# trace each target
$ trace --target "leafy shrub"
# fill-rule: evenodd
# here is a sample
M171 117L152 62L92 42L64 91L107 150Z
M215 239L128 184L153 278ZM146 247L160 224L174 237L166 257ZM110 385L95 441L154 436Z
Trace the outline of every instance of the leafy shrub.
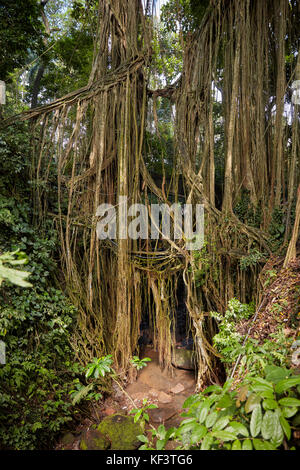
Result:
M183 405L190 408L186 414L187 418L180 427L177 435L181 440L184 446L193 445L202 449L218 449L222 448L237 450L241 449L270 450L280 448L284 440L291 441L291 426L296 425L299 419L300 399L300 376L291 376L291 372L286 369L275 366L268 366L265 371L265 378L257 376L248 378L242 383L238 391L230 389L232 382L228 380L223 387L215 386L209 387L201 394L192 397Z
M159 447L164 448L168 439L175 439L178 443L178 449L213 450L276 450L284 446L292 448L292 429L300 424L300 376L293 376L290 370L275 366L268 366L265 370L265 376L247 377L240 385L239 390L231 390L233 380L227 381L223 387L216 385L208 387L201 393L193 395L187 399L183 406L187 411L181 415L186 418L177 429L170 429L167 435L163 426L159 431ZM147 436L140 436L144 449L148 449L149 443Z
M30 221L32 212L28 204L9 197L0 196L0 253L6 253L1 257L2 269L0 275L4 280L0 289L0 337L6 344L6 364L0 366L0 444L3 448L24 449L48 448L57 433L71 421L76 411L72 406L69 395L70 390L74 388L74 383L84 372L78 364L74 363L70 341L77 312L61 291L53 286L53 278L57 267L53 259L55 254L56 240L55 232L48 223L49 230L44 233L35 231ZM15 265L27 263L26 272L20 277L21 271L14 269ZM29 274L32 286L27 289L22 288ZM3 277L3 266L6 270Z
M35 288L25 293L16 293L6 290L6 302L0 305L0 332L6 343L6 365L0 366L0 440L5 448L26 449L42 448L54 438L56 433L72 419L72 409L68 397L68 393L77 375L83 372L77 364L72 364L72 351L69 341L74 321L75 309L68 302L61 292L51 287L48 291L38 292Z
M270 339L265 340L261 345L258 340L250 337L244 343L244 336L238 332L237 327L243 320L247 320L254 314L254 304L249 305L240 303L236 298L229 301L228 308L224 315L215 312L211 312L212 316L218 321L219 332L214 336L213 341L214 346L221 356L221 360L225 365L227 374L230 375L233 366L239 357L241 357L237 371L239 375L245 375L246 373L254 375L262 373L267 365L274 365L283 366L287 364L289 354L291 345L291 340L286 338L282 330L279 330L275 333L270 335Z

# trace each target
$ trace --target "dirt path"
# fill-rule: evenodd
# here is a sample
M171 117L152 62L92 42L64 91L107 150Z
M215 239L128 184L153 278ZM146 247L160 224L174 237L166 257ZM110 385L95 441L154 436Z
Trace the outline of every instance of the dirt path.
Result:
M157 426L162 423L168 428L172 426L177 426L183 418L180 416L183 404L187 397L194 393L196 383L193 371L174 368L173 377L160 369L158 362L158 354L151 348L145 350L143 357L150 357L152 361L143 369L138 374L137 380L133 383L127 386L126 391L130 396L134 402L137 408L142 406L142 402L145 398L159 407L157 409L149 410L150 424ZM133 408L132 404L128 400L122 411L128 412Z
M174 426L177 427L184 418L179 415L182 413L183 404L187 397L194 393L196 383L193 371L173 368L173 377L162 371L158 363L158 355L153 349L149 348L144 351L143 357L149 357L151 360L146 367L139 372L135 382L127 386L126 391L133 401L137 409L142 406L143 399L148 399L151 403L156 404L158 408L148 411L150 419L149 424L157 428L160 424L164 424L167 429ZM85 430L92 429L104 418L119 413L125 415L129 414L134 407L132 403L126 395L116 386L114 386L114 391L102 404L98 409L91 410L91 416L85 420L71 433L66 433L57 444L56 449L79 450L80 437Z

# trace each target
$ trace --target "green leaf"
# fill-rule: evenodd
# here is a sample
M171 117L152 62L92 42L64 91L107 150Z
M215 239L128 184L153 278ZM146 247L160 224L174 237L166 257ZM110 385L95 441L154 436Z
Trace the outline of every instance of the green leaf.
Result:
M250 413L252 411L259 405L261 401L261 397L254 393L252 393L248 398L246 403L245 405L245 409L246 413Z
M275 395L273 391L267 390L257 390L257 393L261 398L266 399L275 399Z
M225 428L229 422L229 417L225 416L226 417L221 417L215 424L213 427L213 431L216 431L221 430Z
M32 431L34 432L39 429L42 429L43 426L41 422L35 422L32 426Z
M245 439L247 440L243 441L242 448L242 450L252 450L252 443L250 439Z
M206 435L203 440L201 446L201 450L209 450L213 442L213 438L211 434L206 434Z
M255 450L275 450L274 448L269 442L258 439L253 439L253 443Z
M275 388L276 393L281 394L287 390L300 384L300 376L296 377L292 377L288 379L283 380L277 383L276 387Z
M193 430L190 438L191 444L195 444L199 442L207 433L208 432L206 427L203 425L198 425L196 429Z
M197 429L197 426L199 426L197 422L193 420L193 421L184 424L180 426L179 431L180 435L182 435L195 430Z
M267 381L271 382L275 384L276 384L289 376L291 373L289 370L284 368L272 365L273 366L266 366L265 370L266 376Z
M226 394L216 403L216 407L220 408L222 409L231 407L234 403L231 397L227 394Z
M283 398L279 400L279 404L286 407L299 407L300 405L300 400L295 398L289 397L285 398Z
M181 426L182 426L188 423L195 422L196 422L196 418L192 417L193 418L188 418L184 420L181 422Z
M264 400L262 405L265 410L273 410L277 408L278 408L278 404L276 400L267 398L269 399Z
M183 405L184 410L186 408L190 408L193 404L199 400L199 395L192 395L188 397L185 401Z
M261 431L263 438L267 440L270 439L273 433L274 428L276 424L276 417L274 413L272 411L268 410L265 414L263 418L261 427Z
M276 448L279 447L282 443L284 436L284 435L279 419L279 418L276 414L275 426L274 424L273 432L271 440L271 442Z
M249 435L248 429L241 423L235 421L231 421L229 424L229 426L227 429L231 431L232 428L236 433L241 435L245 437L248 437Z
M228 441L236 440L236 434L227 431L223 431L219 430L221 431L214 431L210 434L217 439L225 442Z
M251 382L252 383L251 388L256 392L262 391L262 392L266 391L273 392L273 388L272 384L264 379L259 377L256 377L252 379Z
M148 442L148 440L146 436L142 435L138 435L137 437L139 441L146 443Z
M75 405L81 401L81 400L87 396L89 392L93 389L94 385L95 384L89 384L88 386L84 386L80 388L77 392L72 393L72 404Z
M157 440L156 445L156 449L159 450L163 450L165 445L165 440Z
M241 450L242 446L241 448L241 442L239 440L235 440L232 445L231 451L232 450Z
M250 424L250 431L252 436L255 437L260 433L262 421L262 415L261 406L259 405L257 405L253 410L252 412Z
M279 417L280 423L285 434L287 438L289 441L291 437L291 428L289 424L286 419L282 416Z
M87 371L85 377L86 375L86 379L87 378L91 377L94 371L95 367L95 365L92 365Z
M208 428L212 427L215 423L218 417L218 413L214 411L215 412L210 413L207 417L205 423L206 427Z
M8 280L12 283L21 287L33 287L31 286L33 285L28 282L24 280L30 276L31 273L17 270L10 268L8 268L4 267L2 263L0 263L0 283L1 285L1 280Z
M134 423L136 423L139 419L140 418L143 411L141 408L140 410L138 410L134 417Z
M150 404L148 407L148 409L155 409L159 407L155 404Z
M210 407L210 402L207 400L205 400L199 407L197 411L197 417L199 421L200 424L204 422L205 421L209 411Z
M208 387L201 393L205 394L213 392L217 392L222 390L222 388L218 385L212 385Z
M282 409L282 413L285 418L289 418L293 416L297 413L298 409L297 407L285 407Z

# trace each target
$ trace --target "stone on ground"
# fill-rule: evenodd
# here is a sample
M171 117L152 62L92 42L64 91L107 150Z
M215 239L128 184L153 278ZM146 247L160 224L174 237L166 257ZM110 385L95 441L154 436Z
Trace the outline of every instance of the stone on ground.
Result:
M142 434L142 429L139 423L134 423L134 418L131 416L127 416L120 414L114 414L116 415L109 416L103 419L97 429L101 433L109 439L111 443L111 450L134 450L138 448L141 444L137 437L138 435Z
M169 403L172 401L172 397L164 392L162 390L160 393L159 391L158 398L159 402L164 404Z
M154 423L164 423L174 416L177 412L177 410L172 407L163 407L165 408L161 408L151 409L148 411L150 418L153 422Z
M179 383L174 387L170 389L172 390L170 390L173 394L177 394L182 393L185 389L185 387L180 383Z
M81 438L80 445L80 449L83 450L106 450L110 448L110 440L98 430L92 429L88 429L90 430L86 430Z
M188 370L193 370L195 369L195 365L194 354L192 350L188 350L183 348L175 348L172 355L172 363L175 367Z
M75 438L73 434L70 432L69 432L65 434L64 435L61 440L62 444L65 445L69 445L73 442Z

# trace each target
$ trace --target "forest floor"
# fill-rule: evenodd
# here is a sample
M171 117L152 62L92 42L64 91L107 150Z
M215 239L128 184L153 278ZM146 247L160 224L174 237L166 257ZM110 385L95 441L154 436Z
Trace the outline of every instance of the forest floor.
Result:
M149 425L145 429L156 428L162 423L166 429L178 426L184 418L180 415L183 411L183 405L186 399L195 392L196 381L194 371L176 368L172 368L172 374L161 370L158 359L158 354L153 348L148 346L141 354L141 358L148 357L152 360L138 373L136 379L125 388L126 394L113 382L112 392L102 401L95 405L91 404L86 415L86 419L81 420L79 425L71 433L67 433L57 444L56 449L66 449L79 450L81 437L84 432L94 427L106 417L117 414L128 415L133 408L142 408L144 399L148 399L148 404L155 404L158 408L147 410L149 417ZM272 339L272 334L276 332L279 326L284 327L284 335L294 341L299 336L300 306L300 262L299 258L284 269L277 260L270 260L265 267L262 279L264 286L264 293L261 308L254 323L252 318L241 321L236 330L243 336L249 332L251 337L261 343L266 339ZM165 450L173 450L176 446L176 442L169 441ZM290 364L296 374L300 373L299 365Z
M152 359L145 368L138 372L137 379L126 387L126 392L131 398L133 403L129 399L115 384L113 387L114 391L102 403L98 409L91 410L91 417L84 420L80 424L72 433L68 433L60 440L55 449L74 450L79 450L80 440L82 433L100 421L107 416L118 414L128 415L133 408L135 403L135 408L142 407L143 400L147 399L149 403L156 404L158 408L147 410L149 417L149 428L152 426L156 428L162 423L168 429L171 427L177 427L184 418L180 415L183 411L183 405L185 401L195 390L196 383L194 371L173 368L171 376L167 371L162 371L158 362L158 354L151 347L147 347L144 352L143 357L148 357Z

